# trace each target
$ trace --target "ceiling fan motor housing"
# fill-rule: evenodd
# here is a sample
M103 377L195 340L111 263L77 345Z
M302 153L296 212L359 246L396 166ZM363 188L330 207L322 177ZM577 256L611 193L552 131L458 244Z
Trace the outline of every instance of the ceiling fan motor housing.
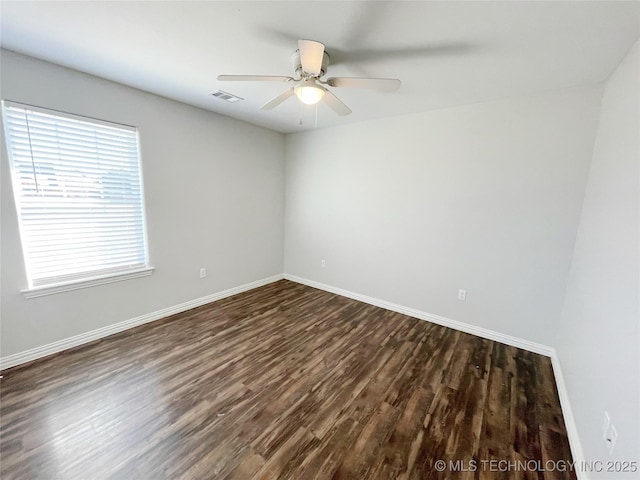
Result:
M300 52L297 48L291 55L291 61L293 66L294 72L302 77L312 76L303 70L301 61L300 56ZM329 57L328 53L324 50L322 64L320 74L316 76L319 78L326 74L329 62Z

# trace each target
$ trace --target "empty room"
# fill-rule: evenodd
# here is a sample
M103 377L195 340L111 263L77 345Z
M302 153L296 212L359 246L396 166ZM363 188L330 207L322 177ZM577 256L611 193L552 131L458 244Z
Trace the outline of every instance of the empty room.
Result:
M640 1L0 1L1 190L0 283L0 475L3 480L322 479L609 480L640 479Z

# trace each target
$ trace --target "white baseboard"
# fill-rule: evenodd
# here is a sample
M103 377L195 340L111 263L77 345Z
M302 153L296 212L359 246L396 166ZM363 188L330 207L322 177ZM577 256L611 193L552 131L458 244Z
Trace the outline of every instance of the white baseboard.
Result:
M467 333L550 357L551 361L572 455L577 467L584 464L584 457L574 418L572 412L566 387L562 374L559 360L556 353L555 348L473 325L381 300L285 273L284 278L288 280L386 309ZM587 473L577 468L576 473L579 480L588 480Z
M585 459L572 410L565 382L563 377L559 359L556 350L553 349L551 360L560 402L571 450L573 459L578 467L585 465ZM578 480L589 480L586 469L577 468L576 473Z
M288 280L366 303L399 313L447 327L484 338L509 345L546 356L551 357L554 351L552 347L508 335L481 327L429 313L349 291L303 278L288 274L284 274L284 278Z
M151 322L207 304L224 298L269 284L284 278L283 273L252 282L189 301L147 314L61 340L39 347L0 358L0 371L56 353L74 347L147 323Z

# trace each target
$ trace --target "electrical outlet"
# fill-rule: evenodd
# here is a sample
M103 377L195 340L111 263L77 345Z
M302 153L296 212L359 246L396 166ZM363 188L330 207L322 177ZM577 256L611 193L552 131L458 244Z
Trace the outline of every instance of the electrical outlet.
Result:
M205 278L207 275L206 268L200 268L200 278Z
M465 301L466 299L466 294L467 294L466 290L462 289L459 289L458 292L458 300Z
M320 263L321 263L321 268L326 268L326 260L324 259L322 259Z

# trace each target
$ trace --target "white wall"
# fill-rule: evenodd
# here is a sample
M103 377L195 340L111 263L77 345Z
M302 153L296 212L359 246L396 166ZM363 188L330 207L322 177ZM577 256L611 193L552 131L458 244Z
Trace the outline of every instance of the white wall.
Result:
M559 319L596 128L602 89L598 87L584 87L536 96L465 106L291 135L286 137L285 273L548 345ZM468 291L466 302L456 300L459 287ZM326 259L327 267L320 268L320 259Z
M586 460L610 460L602 435L603 412L607 409L619 435L613 459L640 462L640 218L640 178L640 48L638 43L606 83L600 119L566 294L566 299L558 336L555 343L584 451ZM612 478L612 474L604 473L594 478ZM624 478L639 478L637 473Z
M1 51L1 98L139 127L146 202L150 258L156 270L153 276L27 300L19 291L27 287L5 146L3 137L1 168L1 228L1 353L4 357L283 272L284 140L283 135L104 80L6 51ZM207 267L208 278L199 279L199 267Z

